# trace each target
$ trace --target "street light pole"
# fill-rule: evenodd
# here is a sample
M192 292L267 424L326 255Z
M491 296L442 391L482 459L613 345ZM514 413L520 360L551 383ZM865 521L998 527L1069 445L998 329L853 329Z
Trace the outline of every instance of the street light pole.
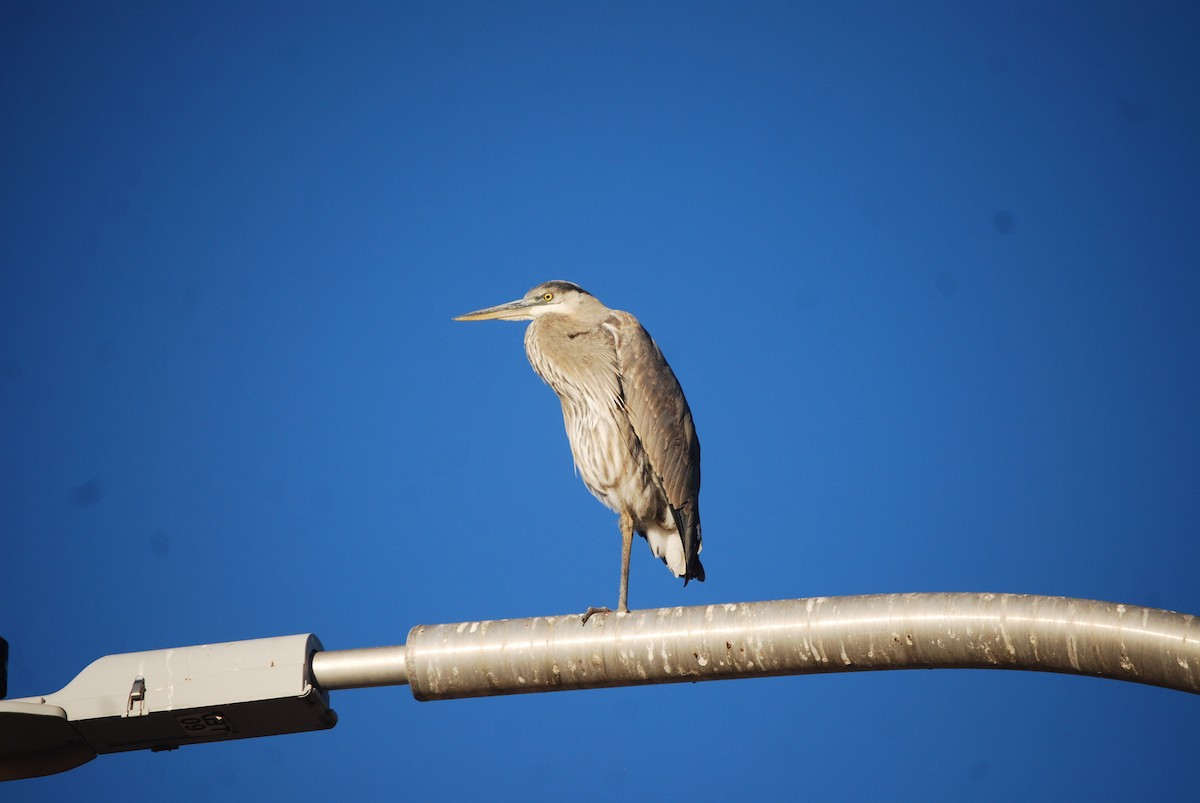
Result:
M416 700L426 700L796 674L920 668L1014 669L1089 675L1200 693L1200 626L1194 616L1138 606L1063 597L980 593L916 593L815 598L654 609L592 615L585 623L580 614L415 626L405 645L328 651L314 635L307 634L105 656L95 661L58 693L0 702L0 781L70 770L100 754L142 749L171 750L182 745L332 728L338 720L328 701L333 690L408 684Z

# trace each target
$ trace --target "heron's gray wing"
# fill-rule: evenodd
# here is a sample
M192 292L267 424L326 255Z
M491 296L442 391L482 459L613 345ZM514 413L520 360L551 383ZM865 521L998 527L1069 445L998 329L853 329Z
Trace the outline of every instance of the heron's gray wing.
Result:
M700 481L700 448L690 410L678 381L659 348L641 324L628 312L614 311L604 323L614 335L617 366L624 404L634 429L676 517L688 562L687 576L703 580L703 569L696 557L699 552L701 539L698 505Z

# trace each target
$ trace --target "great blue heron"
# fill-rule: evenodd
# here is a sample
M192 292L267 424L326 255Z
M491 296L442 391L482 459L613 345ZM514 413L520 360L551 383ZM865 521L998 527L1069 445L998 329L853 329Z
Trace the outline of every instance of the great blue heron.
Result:
M524 339L527 356L534 370L555 391L562 403L564 422L578 473L591 494L620 516L622 551L618 612L627 612L628 578L633 532L645 537L651 549L685 585L690 579L705 580L705 571L700 561L701 531L698 503L700 484L700 449L691 413L679 383L657 345L633 315L609 308L576 284L552 280L532 288L522 299L458 316L455 320L468 321L494 319L530 321ZM586 617L606 608L590 608Z

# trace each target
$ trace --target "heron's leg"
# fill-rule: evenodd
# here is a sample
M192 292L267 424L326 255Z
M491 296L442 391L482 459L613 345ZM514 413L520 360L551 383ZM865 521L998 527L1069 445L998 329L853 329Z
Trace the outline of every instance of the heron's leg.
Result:
M633 519L628 513L622 513L620 519L620 526L622 537L621 574L618 607L618 613L628 613L627 601L628 593L628 585L631 551L633 535Z
M622 537L622 560L618 607L617 611L619 614L628 613L627 599L628 595L628 578L634 527L632 516L622 513L620 517L620 526ZM592 615L599 613L612 613L612 610L606 607L589 607L582 617L582 623L585 624Z

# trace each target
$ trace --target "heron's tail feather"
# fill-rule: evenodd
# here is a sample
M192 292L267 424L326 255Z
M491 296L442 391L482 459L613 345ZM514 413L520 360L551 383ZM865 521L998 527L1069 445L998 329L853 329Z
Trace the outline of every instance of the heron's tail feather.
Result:
M685 553L682 540L676 530L655 526L648 526L645 531L638 531L639 535L645 537L654 555L662 560L674 575L684 579L685 587L689 580L694 579L704 582L705 572L698 555L693 555L690 561Z

